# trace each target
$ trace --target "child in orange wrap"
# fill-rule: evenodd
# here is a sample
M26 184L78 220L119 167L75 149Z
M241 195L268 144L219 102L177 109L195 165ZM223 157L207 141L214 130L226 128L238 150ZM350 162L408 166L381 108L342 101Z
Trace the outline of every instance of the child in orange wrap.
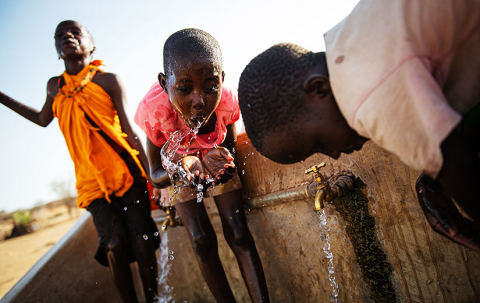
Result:
M217 41L206 32L196 29L185 29L175 33L168 38L164 47L164 73L159 74L158 83L154 84L140 104L134 120L147 134L147 152L150 164L151 178L155 187L164 188L171 185L167 172L162 166L160 151L172 133L178 130L186 132L191 128L201 125L197 135L190 134L182 140L174 162L181 160L181 166L192 175L193 182L208 186L206 181L211 175L217 185L213 194L221 219L226 240L234 252L251 298L253 302L269 302L268 292L260 259L252 236L248 228L241 191L241 184L235 168L234 159L228 150L234 151L236 137L234 124L239 118L239 109L236 90L223 86L224 76L221 51ZM216 235L203 204L197 202L196 191L184 186L172 201L188 232L198 264L206 282L217 302L236 302L219 258ZM212 194L208 190L205 195Z
M57 52L64 61L66 71L60 76L55 76L48 81L46 102L41 111L30 108L12 99L0 92L0 102L25 118L45 128L56 117L75 165L76 183L78 195L78 206L87 209L92 215L99 239L100 246L95 256L98 262L110 268L117 288L124 302L137 302L129 261L137 260L147 302L153 302L157 288L157 268L155 252L159 245L160 239L157 228L150 214L150 203L147 188L147 178L148 170L147 159L142 146L131 128L125 110L125 92L117 75L100 70L101 60L92 61L92 54L95 49L92 36L84 26L74 21L63 21L57 27L54 38Z

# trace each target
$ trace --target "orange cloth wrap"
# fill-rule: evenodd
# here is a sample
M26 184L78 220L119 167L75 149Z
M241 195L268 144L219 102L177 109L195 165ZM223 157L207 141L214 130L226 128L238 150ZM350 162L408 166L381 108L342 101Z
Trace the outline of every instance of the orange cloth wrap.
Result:
M137 156L138 151L132 148L125 139L127 135L123 133L117 111L109 95L98 85L90 81L89 74L95 73L103 62L99 60L95 60L76 75L71 75L66 72L62 73L66 83L55 97L52 108L54 115L58 120L60 128L63 134L71 157L75 165L76 185L78 194L77 205L82 208L86 208L93 200L104 197L110 202L109 196L113 194L120 197L130 188L134 181L124 161L119 155L105 140L98 131L101 129L104 133L119 145L129 152L141 170L144 177L146 175ZM98 128L92 126L86 118L85 113L96 124Z

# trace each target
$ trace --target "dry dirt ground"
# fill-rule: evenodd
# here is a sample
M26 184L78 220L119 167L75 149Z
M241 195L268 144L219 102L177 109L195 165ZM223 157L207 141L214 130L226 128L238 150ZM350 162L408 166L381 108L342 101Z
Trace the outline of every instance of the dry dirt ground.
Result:
M73 219L68 215L67 208L63 206L45 208L31 216L35 218L34 225L36 231L26 235L7 240L0 241L0 298L2 298L15 284L72 226L84 211L76 209L73 213ZM11 230L13 223L10 221L0 223L0 232L3 236L5 232Z

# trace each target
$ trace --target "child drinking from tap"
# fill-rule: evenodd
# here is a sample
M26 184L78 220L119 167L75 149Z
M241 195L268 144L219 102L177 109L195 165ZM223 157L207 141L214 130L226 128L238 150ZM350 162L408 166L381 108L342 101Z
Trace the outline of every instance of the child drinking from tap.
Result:
M146 302L154 302L157 288L157 268L155 252L159 245L160 239L157 228L150 214L150 203L147 187L147 158L139 141L132 129L125 111L126 107L125 92L117 75L101 71L102 60L91 61L95 48L92 36L84 26L74 21L63 21L57 26L54 37L56 49L60 59L64 59L65 71L61 76L52 77L48 82L46 102L41 111L30 108L0 92L0 102L25 118L40 126L46 127L56 117L75 165L76 185L78 194L77 203L79 207L87 209L92 215L99 239L100 245L95 257L100 264L110 267L117 288L124 303L138 302L129 263L137 259Z
M297 45L289 44L275 45L253 59L243 71L239 83L239 99L247 134L258 151L272 160L282 163L298 162L317 152L322 153L336 159L343 153L348 154L361 149L365 141L370 140L398 156L406 164L424 173L417 184L417 195L430 223L436 232L480 252L480 193L477 189L480 179L479 147L468 140L478 133L461 131L463 122L479 104L480 88L478 81L480 74L480 2L476 0L453 1L361 0L350 15L325 34L326 52L313 53ZM476 229L464 222L450 196L456 201L475 222Z
M164 44L164 73L159 73L158 82L154 84L139 105L135 118L136 123L144 130L147 136L147 152L153 184L161 189L171 185L167 171L162 167L161 149L173 133L178 130L183 131L200 126L197 135L190 134L181 141L175 161L180 160L181 167L191 174L189 180L208 186L209 175L217 185L213 197L219 212L226 240L236 257L251 298L253 302L270 302L262 266L254 241L247 224L242 197L240 180L235 169L234 158L229 151L234 151L236 136L234 122L238 120L240 114L236 91L223 86L224 77L222 56L219 44L210 34L198 29L185 29L172 34ZM203 203L197 203L196 192L188 187L183 187L178 194L174 195L171 202L182 220L188 232L196 259L206 282L217 302L236 302L219 258L216 235Z

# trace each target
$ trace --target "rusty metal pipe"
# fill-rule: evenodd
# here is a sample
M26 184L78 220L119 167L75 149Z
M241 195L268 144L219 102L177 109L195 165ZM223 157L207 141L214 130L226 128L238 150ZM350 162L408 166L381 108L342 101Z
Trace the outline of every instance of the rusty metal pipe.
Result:
M307 199L315 197L315 193L311 194L309 188L313 185L314 189L316 182L312 182L306 186L301 186L271 193L260 196L255 197L245 200L247 207L257 208L271 206L286 203L298 201Z

